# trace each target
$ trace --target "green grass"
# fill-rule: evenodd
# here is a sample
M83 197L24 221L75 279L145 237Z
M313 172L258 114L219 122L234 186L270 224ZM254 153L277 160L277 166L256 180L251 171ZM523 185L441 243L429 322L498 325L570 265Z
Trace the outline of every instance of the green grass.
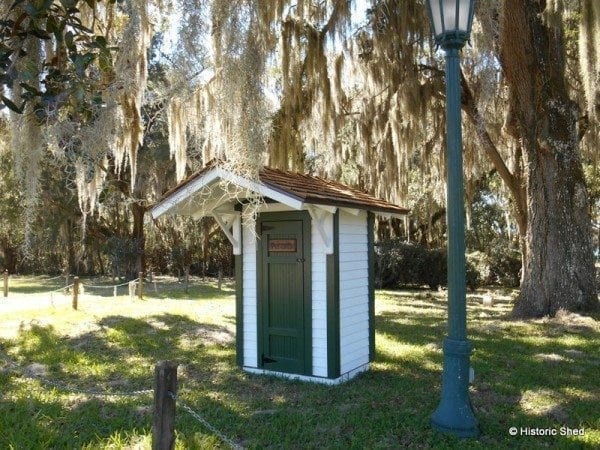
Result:
M179 361L180 397L226 435L249 448L397 448L406 446L421 448L597 448L600 444L600 393L598 377L600 362L600 324L594 319L571 315L532 321L508 320L510 292L493 292L500 304L483 308L480 295L469 296L469 334L474 347L472 362L477 375L470 394L482 432L480 439L463 441L432 431L428 421L439 400L442 355L440 345L445 333L445 294L420 291L379 291L376 302L377 355L370 371L342 385L333 387L248 375L235 367L235 308L232 283L226 283L220 292L214 283L193 283L186 295L178 283L164 279L156 294L147 284L147 300L83 294L78 311L72 311L66 302L55 301L55 308L40 299L41 308L3 312L0 305L0 358L7 356L28 370L72 388L124 392L152 387L154 363L165 358ZM0 361L0 448L150 448L152 397L91 397L48 386L22 376ZM218 448L224 445L183 410L177 409L177 448ZM563 426L585 429L585 436L510 437L508 427L559 428ZM41 292L32 288L40 282L22 279L23 292Z

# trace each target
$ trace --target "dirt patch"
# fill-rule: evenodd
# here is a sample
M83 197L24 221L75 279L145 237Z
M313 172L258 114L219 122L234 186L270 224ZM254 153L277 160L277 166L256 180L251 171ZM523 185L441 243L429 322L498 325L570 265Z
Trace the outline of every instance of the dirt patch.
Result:
M503 327L499 324L494 322L489 322L487 323L481 327L481 330L486 334L495 334L500 332L503 331Z
M534 358L541 361L548 363L556 363L564 361L566 361L565 357L561 355L553 353L549 354L540 353L534 355Z
M146 322L155 330L158 330L167 331L170 329L169 325L162 321L157 319L150 319Z
M524 391L519 402L524 411L537 416L545 416L558 422L563 423L567 421L569 417L568 413L561 404L563 400L561 396L557 392L547 389L541 389L537 390Z
M585 355L585 353L583 351L575 349L568 349L563 352L569 356L574 357L584 357Z
M213 344L227 345L233 343L235 339L234 334L230 331L225 329L208 327L200 327L193 331L190 337L198 339L203 342L207 342Z
M47 376L48 372L48 369L46 365L39 363L31 363L24 368L24 372L28 375L36 377L42 377Z
M585 316L575 313L563 310L559 310L554 318L545 317L536 321L536 322L548 325L547 331L546 335L553 336L561 335L565 333L574 334L581 334L598 333L599 331L598 322L591 317Z

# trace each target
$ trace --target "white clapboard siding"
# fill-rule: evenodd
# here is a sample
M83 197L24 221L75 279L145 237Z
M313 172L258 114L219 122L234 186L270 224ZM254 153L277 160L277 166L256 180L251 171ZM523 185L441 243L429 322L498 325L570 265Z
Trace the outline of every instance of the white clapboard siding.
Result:
M243 268L243 318L236 318L236 320L243 320L243 365L247 367L258 367L257 354L258 354L257 343L258 338L257 329L257 284L256 261L256 237L254 229L254 223L245 223L242 230L243 252L242 264Z
M364 234L364 228L362 224L351 224L345 223L347 224L340 224L339 229L341 233L348 234L355 234L360 235Z
M341 210L339 220L339 275L340 307L340 367L342 375L369 362L369 353L368 266L367 214L363 210L356 216Z
M361 276L363 276L366 270L367 272L368 270L368 261L361 260L359 261L353 261L345 260L346 270L345 276L349 271L353 271L356 270L361 271Z

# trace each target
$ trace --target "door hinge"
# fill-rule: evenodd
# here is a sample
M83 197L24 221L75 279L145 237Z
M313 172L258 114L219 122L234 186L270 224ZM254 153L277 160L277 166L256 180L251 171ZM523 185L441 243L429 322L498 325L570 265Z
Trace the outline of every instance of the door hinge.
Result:
M276 360L266 356L263 353L262 358L262 362L263 364L270 363L275 363L278 361Z

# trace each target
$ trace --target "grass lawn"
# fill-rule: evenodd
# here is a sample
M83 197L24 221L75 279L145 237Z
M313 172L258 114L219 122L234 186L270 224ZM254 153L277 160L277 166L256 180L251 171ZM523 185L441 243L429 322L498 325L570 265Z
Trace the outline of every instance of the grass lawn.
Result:
M463 441L432 431L428 420L439 402L442 353L440 348L445 332L445 294L422 291L378 291L376 299L376 359L370 371L342 385L331 387L245 374L235 366L235 308L232 283L225 283L221 292L214 282L194 282L186 295L176 281L162 279L157 292L146 284L147 300L130 300L121 290L115 298L112 290L88 289L79 302L79 311L71 311L69 296L30 295L62 284L42 278L12 279L10 301L0 298L0 449L85 448L150 448L153 397L90 396L73 392L79 390L131 391L152 388L154 363L168 358L179 362L180 397L226 435L248 448L465 448L600 448L600 322L569 313L550 320L514 321L508 319L510 292L495 291L496 306L483 307L480 292L469 296L469 335L474 347L472 361L476 374L470 396L483 433L479 439ZM177 409L178 448L221 448L222 442L182 409ZM509 436L509 427L556 428L558 436ZM586 430L584 436L560 436L560 426ZM24 372L57 382L62 388L48 386L20 374ZM5 362L6 357L20 365L18 371ZM110 284L110 280L95 280L94 285ZM7 304L16 301L21 307L12 310Z

